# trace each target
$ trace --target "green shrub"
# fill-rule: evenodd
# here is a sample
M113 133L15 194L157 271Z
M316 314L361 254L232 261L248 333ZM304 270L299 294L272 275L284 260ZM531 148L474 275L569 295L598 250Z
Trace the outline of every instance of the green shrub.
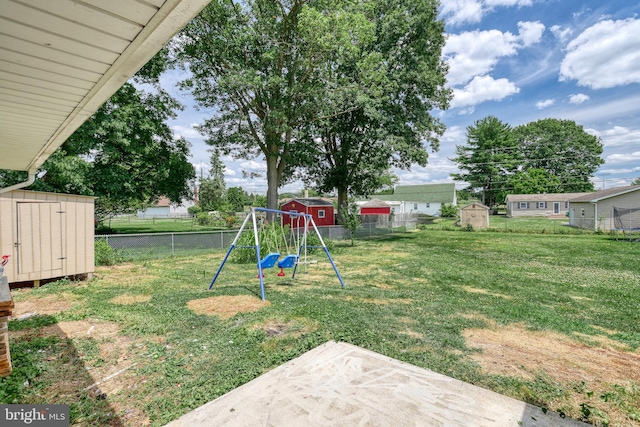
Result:
M187 210L190 215L194 217L198 217L196 216L203 211L201 207L198 205L193 205L195 206L190 206Z
M457 217L458 213L458 207L450 204L444 204L440 207L439 212L441 217L450 218Z
M196 221L197 225L203 226L207 226L212 224L213 221L210 215L206 212L199 212L196 217Z
M95 241L94 245L95 255L95 265L102 266L108 266L116 264L117 260L117 253L115 249L110 246L104 238L102 238Z

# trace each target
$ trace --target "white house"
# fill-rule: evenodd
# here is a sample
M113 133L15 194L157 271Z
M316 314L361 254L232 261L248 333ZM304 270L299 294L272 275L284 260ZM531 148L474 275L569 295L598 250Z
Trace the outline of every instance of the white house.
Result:
M395 214L399 214L420 213L429 215L438 216L441 207L446 204L453 205L457 204L456 192L454 183L447 183L445 184L402 185L396 186L392 195L375 195L377 199L390 203L392 210Z

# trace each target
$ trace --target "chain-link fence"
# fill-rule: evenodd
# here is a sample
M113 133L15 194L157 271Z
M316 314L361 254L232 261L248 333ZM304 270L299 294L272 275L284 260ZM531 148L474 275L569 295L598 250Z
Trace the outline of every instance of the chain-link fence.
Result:
M95 242L104 241L116 254L116 258L121 261L167 257L167 256L195 254L213 250L228 249L237 234L238 230L227 230L223 231L166 233L124 234L96 235ZM373 223L360 225L354 237L359 238L395 233L415 229L416 225L415 220L405 220L382 224ZM340 241L350 238L350 232L341 226L317 227L323 239ZM250 232L250 228L244 232Z

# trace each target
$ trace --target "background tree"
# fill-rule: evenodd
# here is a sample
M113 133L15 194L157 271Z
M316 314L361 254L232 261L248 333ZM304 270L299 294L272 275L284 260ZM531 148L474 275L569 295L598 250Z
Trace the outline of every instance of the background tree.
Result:
M224 177L224 164L220 159L220 153L218 149L213 149L208 151L210 152L210 168L208 177L201 177L199 188L199 203L204 211L212 211L219 210L225 202L225 195L226 185Z
M315 7L327 14L338 13L342 0L214 0L176 37L175 48L176 55L181 64L187 64L193 76L180 84L182 88L191 92L200 107L214 109L214 115L200 126L200 131L207 137L206 142L237 158L252 158L264 155L267 167L267 206L275 210L278 206L278 188L290 178L295 168L303 161L300 146L309 143L298 139L296 131L303 124L316 117L318 105L316 92L321 89L322 82L317 78L316 68L326 55L317 43L309 43L301 36L300 23Z
M233 212L244 212L244 206L250 204L251 200L248 194L245 190L240 187L232 187L227 190L226 195L226 202L229 206Z
M323 49L330 53L329 58L318 68L325 89L317 103L323 107L322 119L310 123L307 139L315 141L312 163L305 169L304 181L324 192L338 191L338 218L346 207L349 195L369 195L389 184L389 170L393 167L407 169L413 164L426 165L428 157L427 146L437 151L439 135L444 131L444 126L429 113L435 108L447 109L450 91L444 87L447 67L441 57L441 50L444 43L444 23L437 20L438 1L376 0L352 2L346 9L348 13L326 16L317 11L303 31L312 33L307 38L324 45Z
M517 142L513 135L511 127L507 124L503 123L494 116L488 116L475 122L473 126L467 127L467 146L456 146L456 157L452 159L463 173L451 174L454 180L468 182L470 189L481 188L483 203L491 208L503 200L506 195L505 189L509 181L511 175L515 172L520 161Z
M351 246L354 246L354 240L356 231L360 225L359 207L356 205L354 200L351 200L346 206L340 219L340 223L349 231L351 239Z
M570 120L544 119L514 128L514 134L523 158L521 170L540 169L546 171L551 180L555 177L559 182L553 192L564 193L593 191L594 187L591 179L598 168L604 161L601 156L603 151L603 146L599 138L584 131L583 127Z
M556 176L551 174L543 169L533 168L516 172L510 179L509 192L515 194L533 194L554 193L558 193L562 186L560 179Z
M632 183L631 181L631 185L640 185L640 177L637 177Z

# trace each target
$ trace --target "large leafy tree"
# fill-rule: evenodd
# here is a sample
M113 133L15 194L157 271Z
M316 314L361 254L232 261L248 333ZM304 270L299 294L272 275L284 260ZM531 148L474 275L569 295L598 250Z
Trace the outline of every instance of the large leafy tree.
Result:
M348 11L343 7L354 0L213 0L181 33L175 42L176 56L180 62L189 68L193 77L182 82L182 87L191 92L199 106L213 110L213 116L199 126L208 143L237 158L253 158L261 156L266 160L267 204L268 208L277 208L279 187L292 177L296 168L313 160L308 148L313 144L313 140L301 137L301 129L322 118L325 111L322 104L327 90L336 89L335 85L327 89L322 71L339 50L349 51L353 49L353 37L334 37L333 33L348 35L351 29L356 40L360 31L357 27L349 28L353 21L339 17ZM337 117L344 112L335 103L329 117ZM330 21L337 26L319 28L320 18Z
M559 193L570 192L585 192L594 190L593 184L590 180L601 164L605 163L602 158L603 146L599 138L584 131L583 127L570 120L550 119L544 119L514 128L514 134L523 157L522 170L535 169L541 169L547 172L549 176L557 178L560 182L555 187Z
M557 176L551 174L543 169L534 168L517 171L510 179L509 192L516 194L532 194L557 193L563 185Z
M503 200L506 194L505 190L512 174L515 173L520 162L517 142L509 125L491 115L477 121L471 126L467 127L467 145L456 146L456 157L452 158L462 173L452 174L454 180L468 182L470 189L481 189L484 204L491 207L495 206L499 201Z
M152 93L139 90L131 83L126 83L81 126L39 169L35 183L28 188L35 190L96 196L96 215L101 218L117 213L132 211L149 205L162 196L166 196L173 202L179 202L191 193L187 182L194 177L194 170L188 159L189 145L183 138L175 139L166 121L175 116L175 111L182 107L156 84ZM164 61L161 56L155 58L136 76L139 83L156 83ZM2 172L0 180L9 181L19 173Z
M441 50L444 43L444 23L437 20L438 1L376 0L363 0L346 6L347 13L335 16L313 16L313 25L305 26L318 34L309 38L328 45L326 49L331 51L330 58L318 68L326 89L317 103L323 107L323 120L312 122L311 135L316 141L315 161L309 166L306 181L325 192L337 190L339 213L346 207L348 195L368 195L374 193L386 183L383 178L391 167L408 169L413 164L426 165L428 157L427 148L438 149L438 137L444 130L444 126L429 113L434 109L447 109L451 91L445 89L446 64L441 60ZM344 46L343 40L351 40L348 49L331 50L329 46Z

